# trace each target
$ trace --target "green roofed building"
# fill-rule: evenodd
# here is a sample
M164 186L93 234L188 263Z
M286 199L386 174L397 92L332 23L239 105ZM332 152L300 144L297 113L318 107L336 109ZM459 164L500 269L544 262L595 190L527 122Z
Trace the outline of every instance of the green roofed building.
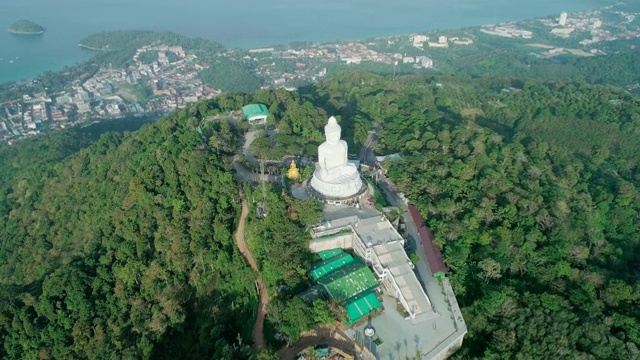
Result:
M267 106L263 104L248 104L242 108L243 113L245 117L250 123L255 124L262 124L266 123L266 118L270 115Z
M311 275L314 280L317 280L324 276L337 270L345 266L354 262L354 258L349 254L342 252L342 253L332 257L328 259L314 264L311 269Z
M370 269L364 264L360 262L353 262L320 278L317 280L325 289L330 296L339 301L344 301L363 292L372 290L380 286Z
M335 248L337 249L332 249L319 252L318 254L322 260L327 260L331 258L340 254L344 253L344 251L340 248Z
M374 310L381 308L381 304L373 291L367 291L348 299L345 303L345 309L349 319L346 321L347 325L351 325Z
M356 258L340 249L329 249L317 254L324 260L313 264L310 275L319 283L308 291L300 295L303 300L310 302L320 296L328 295L338 301L343 303L348 317L345 321L348 325L351 325L374 310L378 309L382 306L373 291L380 285L371 271L360 258Z

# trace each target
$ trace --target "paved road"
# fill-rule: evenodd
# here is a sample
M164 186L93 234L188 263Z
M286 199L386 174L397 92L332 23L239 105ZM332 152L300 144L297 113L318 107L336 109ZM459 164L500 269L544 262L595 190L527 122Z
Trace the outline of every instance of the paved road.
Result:
M236 171L234 175L235 180L239 183L241 183L245 181L250 182L254 182L256 183L261 181L261 175L252 172L247 169L241 164L234 160L233 166ZM265 174L266 181L274 183L281 183L281 175Z
M362 163L370 165L375 165L375 154L372 147L374 143L378 138L378 134L382 129L381 125L377 125L373 130L369 132L367 139L364 144L360 151L359 159Z
M246 132L244 136L243 149L243 154L247 160L248 161L252 163L257 163L259 162L253 155L250 150L250 146L253 141L255 138L256 133L252 126L252 128L248 131Z

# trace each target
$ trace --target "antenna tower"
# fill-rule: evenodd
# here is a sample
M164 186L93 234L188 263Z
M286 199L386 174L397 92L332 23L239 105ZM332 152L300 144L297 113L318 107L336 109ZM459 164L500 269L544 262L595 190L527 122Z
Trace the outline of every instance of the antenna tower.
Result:
M266 201L266 188L265 183L266 179L265 174L265 163L264 159L261 159L260 163L261 179L261 183L263 199L262 198L263 202Z
M265 163L264 159L260 159L260 180L262 192L262 200L258 203L257 210L258 214L257 214L259 218L263 218L267 216L266 208L265 203L266 205L266 199L267 195L266 190L266 186L265 181L266 183L265 170Z

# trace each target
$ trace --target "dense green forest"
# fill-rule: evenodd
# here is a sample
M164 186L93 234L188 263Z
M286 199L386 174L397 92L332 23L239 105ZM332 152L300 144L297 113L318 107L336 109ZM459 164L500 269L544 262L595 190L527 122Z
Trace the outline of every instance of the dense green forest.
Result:
M604 56L600 56L577 58L572 57L568 58L562 57L547 59L539 59L527 53L507 48L485 49L481 51L470 52L451 59L446 56L436 56L442 65L438 67L443 72L450 72L458 74L466 74L476 77L500 77L525 78L547 80L567 80L582 81L595 84L620 86L626 88L640 84L640 52L636 50L628 50Z
M209 68L201 71L198 76L204 83L219 89L229 92L234 92L253 93L261 86L261 80L254 74L254 70L251 65L239 60L231 59L227 57L218 57L208 62Z
M456 358L597 358L620 359L638 358L640 342L640 273L640 205L640 99L620 90L571 82L472 80L453 77L388 79L366 74L351 74L318 83L307 95L328 111L341 114L344 123L354 136L364 136L363 130L378 122L383 128L377 148L378 153L402 152L404 160L390 164L390 176L401 190L418 206L435 233L451 272L451 279L470 331Z
M268 154L315 155L315 147L323 141L321 130L328 115L336 115L354 153L376 124L383 127L375 146L377 154L403 153L403 159L389 164L389 176L421 211L441 246L469 331L457 358L637 358L640 353L640 281L637 269L640 264L640 98L619 89L569 81L510 80L443 76L381 76L368 73L344 73L293 92L280 90L224 95L190 107L132 133L107 133L97 140L94 133L59 133L0 149L0 358L173 358L180 357L228 359L254 357L250 339L257 302L253 273L232 241L239 210L238 187L231 174L231 156L239 150L238 131L225 121L204 123L205 141L194 129L204 118L234 110L249 102L265 103L273 116L269 121L278 131L261 150ZM292 199L278 186L254 190L244 183L243 190L252 207L245 232L272 297L265 327L272 351L283 345L271 336L278 330L294 341L300 332L339 316L339 304L321 301L308 305L294 296L311 283L307 272L314 259L307 249L307 226L319 221L319 203ZM266 208L266 218L256 216L258 203Z
M94 141L88 136L52 136L1 148L0 243L0 357L20 359L73 358L177 358L186 353L195 358L236 359L250 357L249 339L257 298L253 284L255 277L233 243L238 197L238 189L221 156L207 151L194 127L195 118L183 111L132 133L107 133L89 147L78 149Z
M512 80L441 76L383 77L366 73L344 73L293 93L284 91L261 91L251 97L225 96L207 104L221 112L251 101L266 103L274 117L272 121L279 134L261 141L255 150L262 154L278 156L285 152L315 155L314 148L322 139L319 132L327 114L336 114L354 153L375 124L383 125L376 148L378 154L401 152L405 159L389 164L391 180L419 207L435 233L451 272L451 279L470 331L456 358L543 358L566 357L628 359L640 355L640 319L637 311L640 299L638 271L640 247L640 141L640 98L622 90L571 81Z

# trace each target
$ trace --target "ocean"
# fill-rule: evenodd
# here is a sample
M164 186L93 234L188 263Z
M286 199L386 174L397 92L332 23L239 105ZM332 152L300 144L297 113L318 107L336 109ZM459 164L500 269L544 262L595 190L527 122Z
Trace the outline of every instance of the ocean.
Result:
M301 41L322 42L405 34L424 31L465 27L558 14L562 11L573 12L590 9L609 4L607 0L386 0L238 0L234 1L206 0L3 0L0 9L0 29L6 29L14 22L21 19L32 20L48 29L42 36L19 36L0 30L0 83L32 78L46 71L57 71L90 57L93 53L76 46L81 39L96 32L125 29L135 29L173 31L188 36L218 41L231 48L251 48Z

